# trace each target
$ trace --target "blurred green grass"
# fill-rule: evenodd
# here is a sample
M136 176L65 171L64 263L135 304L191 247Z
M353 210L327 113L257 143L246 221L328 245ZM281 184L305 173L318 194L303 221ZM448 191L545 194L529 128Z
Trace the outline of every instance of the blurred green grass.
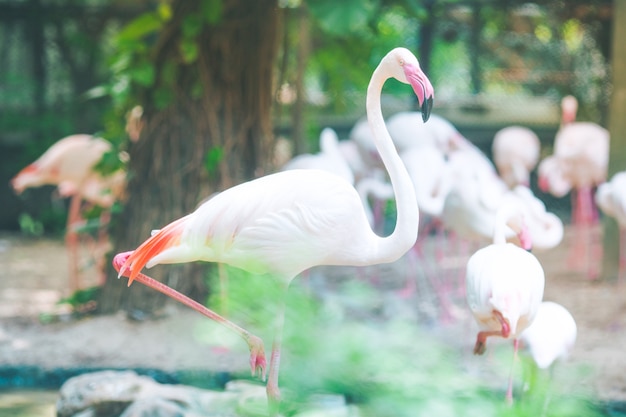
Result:
M539 371L530 358L522 353L514 368L514 402L511 406L504 401L512 355L512 343L490 343L485 357L475 357L463 349L474 341L460 340L455 344L438 336L446 327L433 331L432 326L420 322L417 316L402 314L394 316L385 312L383 291L354 276L347 270L346 275L333 284L332 292L326 286L321 292L316 285L315 271L294 281L288 292L280 380L286 409L294 410L310 396L323 393L344 395L349 403L357 406L360 416L428 417L487 416L510 417L568 417L612 415L607 410L579 381L588 376L592 369L563 363L552 372ZM267 347L271 347L272 327L278 303L278 289L268 277L253 277L239 270L227 268L228 300L224 306L217 290L208 301L211 306L225 310L232 320L264 338ZM210 279L213 288L220 288L216 272ZM471 333L462 331L459 338ZM481 364L480 371L476 369L476 362ZM453 325L449 331L459 331ZM397 304L408 301L397 299Z

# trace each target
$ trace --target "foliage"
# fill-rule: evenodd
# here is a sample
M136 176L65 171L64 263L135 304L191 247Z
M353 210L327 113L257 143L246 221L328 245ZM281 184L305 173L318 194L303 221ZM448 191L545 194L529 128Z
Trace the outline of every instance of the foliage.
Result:
M444 342L438 334L405 310L412 305L396 299L393 307L385 306L385 291L355 279L353 269L345 267L343 274L334 272L332 290L324 285L326 267L310 271L293 282L288 292L281 367L281 384L286 409L296 408L310 396L319 393L339 394L358 407L361 416L394 416L401 417L438 416L525 417L544 416L567 417L601 415L589 394L575 384L588 371L565 364L554 374L537 369L528 356L522 354L515 368L514 404L509 407L504 398L512 351L510 343L490 343L489 357L471 356L471 345L460 340L455 343ZM214 294L208 303L236 322L268 342L272 336L276 305L281 290L267 277L252 276L239 270L227 268L228 284L228 304L221 304L219 294ZM208 344L217 344L245 353L245 346L240 339L227 330L207 321L197 329L198 340ZM453 324L444 330L466 334ZM482 372L475 369L477 365L483 365ZM215 282L210 288L219 288Z

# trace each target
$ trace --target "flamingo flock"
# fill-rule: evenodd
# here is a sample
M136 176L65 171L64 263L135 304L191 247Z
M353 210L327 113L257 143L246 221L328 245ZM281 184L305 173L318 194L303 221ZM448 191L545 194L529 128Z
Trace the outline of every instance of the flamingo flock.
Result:
M308 269L323 265L361 267L407 260L406 284L398 294L406 299L429 289L444 311L462 297L468 317L473 317L478 328L472 353L483 356L491 337L513 340L513 363L520 345L528 350L540 369L568 356L576 340L576 322L564 306L542 300L547 277L534 251L548 251L563 243L564 223L531 191L532 173L537 169L539 189L558 197L573 194L573 226L586 231L597 221L596 204L605 215L616 217L622 231L626 231L626 202L621 191L626 187L626 171L606 182L609 136L605 129L591 123L575 121L576 103L572 96L564 99L562 124L554 140L554 153L540 160L541 144L536 134L524 126L511 126L498 131L493 140L493 162L449 121L431 112L435 90L411 51L398 47L384 56L371 76L366 99L366 117L355 124L348 139L340 140L335 131L327 127L321 131L318 153L296 156L282 163L276 172L224 190L199 205L195 211L158 229L136 249L115 255L112 263L120 276L142 283L190 307L241 337L248 348L251 374L265 380L269 414L277 417L282 396L279 384L286 293L291 282ZM274 341L268 358L261 338L201 304L142 273L144 267L197 261L224 263L269 278L282 289L274 301L279 307L273 325ZM68 227L68 247L75 247L75 225L80 219L81 200L107 208L123 197L124 173L103 177L93 167L110 147L104 140L84 135L75 135L61 140L10 182L17 193L41 184L56 184L63 196L72 196ZM412 87L421 111L398 113L384 120L381 105L382 86L391 78ZM396 216L392 233L382 237L383 206L389 201L395 202ZM452 257L459 262L461 274L453 277L436 269L437 265L445 267ZM513 401L513 365L506 390L506 401ZM426 265L423 281L415 271L417 265ZM77 278L72 278L72 287L79 287ZM626 256L619 265L626 270ZM435 235L433 252L429 249Z

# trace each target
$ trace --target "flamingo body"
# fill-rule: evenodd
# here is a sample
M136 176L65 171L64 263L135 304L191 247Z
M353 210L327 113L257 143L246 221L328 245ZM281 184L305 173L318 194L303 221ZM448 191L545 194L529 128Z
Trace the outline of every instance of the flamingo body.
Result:
M60 140L51 146L42 156L19 172L11 181L11 185L18 194L22 193L26 188L48 185L56 185L60 187L61 194L65 196L78 194L87 201L105 207L110 207L123 193L125 177L124 172L118 172L110 176L104 176L93 169L105 153L111 150L111 144L103 139L83 134L69 136Z
M412 183L385 127L380 101L383 84L391 77L412 86L422 108L422 118L428 120L434 93L431 83L422 71L415 56L404 48L396 48L387 54L373 73L367 92L366 106L368 119L381 160L388 172L396 200L397 218L394 231L388 237L378 237L371 229L355 188L338 176L319 170L292 170L277 173L238 185L220 193L203 204L193 213L169 224L149 238L132 253L118 254L113 261L120 274L129 276L129 284L134 279L165 293L237 332L249 344L252 373L259 367L264 375L265 360L262 346L248 332L169 288L164 288L139 272L143 267L164 263L188 262L196 260L219 261L256 273L266 273L285 287L297 274L310 267L320 265L368 265L394 261L408 251L416 241L419 221L418 208ZM276 330L270 365L270 372L266 388L271 416L277 415L280 398L278 379L284 315L284 291L276 319Z
M530 174L537 164L539 159L540 149L540 141L536 134L530 129L520 126L509 126L498 131L494 137L492 145L492 150L494 161L500 175L510 188L520 184L528 186L530 182Z
M600 208L605 214L614 218L622 228L626 229L626 171L622 171L617 173L607 182L600 185L597 190L595 196L595 200Z
M339 146L339 141L336 132L330 128L324 128L321 133L320 138L320 152L316 154L304 154L298 155L286 163L281 170L306 169L321 169L335 174L345 179L348 183L353 184L355 179L354 174L350 166L344 157Z
M494 315L494 311L498 311L507 322L510 328L502 337L509 338L515 338L533 322L543 295L544 277L543 269L535 256L512 243L490 245L477 251L469 260L467 266L467 296L468 304L481 329L488 331L499 331L503 328L501 321Z
M521 334L520 339L539 368L544 369L548 368L557 360L562 360L567 358L571 351L575 343L577 335L577 328L575 320L569 311L561 305L550 301L544 301L539 306L535 319L531 325Z
M542 299L545 282L543 269L536 257L527 250L530 246L523 213L516 204L505 203L497 211L492 244L480 249L471 256L467 264L466 273L466 294L468 305L481 329L474 352L480 354L485 350L485 335L481 337L481 333L516 339L520 333L532 323ZM506 241L506 228L513 228L518 234L523 248Z

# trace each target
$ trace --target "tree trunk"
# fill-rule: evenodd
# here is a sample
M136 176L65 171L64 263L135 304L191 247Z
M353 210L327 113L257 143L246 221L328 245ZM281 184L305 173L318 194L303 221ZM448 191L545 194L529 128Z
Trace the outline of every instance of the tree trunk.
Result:
M201 201L214 193L264 173L268 166L270 150L273 144L271 110L273 96L272 71L276 54L279 16L276 0L223 0L221 19L216 23L205 24L195 39L198 47L197 57L189 64L181 57L180 48L185 18L200 14L199 2L177 0L172 3L173 15L155 41L152 55L156 73L156 85L147 92L143 101L145 125L138 142L132 145L130 152L128 198L123 212L114 219L113 233L114 253L132 250L150 236L150 232L194 210ZM121 308L150 312L163 303L163 296L138 283L126 290L127 279L116 280L112 270L99 300L102 313L111 313ZM159 266L149 271L151 276L202 302L207 293L206 286L207 268L198 263ZM165 106L161 105L164 96L170 98Z
M626 169L626 155L624 151L626 147L626 119L624 115L626 111L626 44L622 41L626 35L626 3L618 1L614 3L613 23L612 62L612 93L609 117L610 145L608 175L608 180L617 172ZM626 249L619 247L619 230L616 220L606 215L603 221L603 256L601 278L608 280L614 280L618 277L619 263L619 254Z

